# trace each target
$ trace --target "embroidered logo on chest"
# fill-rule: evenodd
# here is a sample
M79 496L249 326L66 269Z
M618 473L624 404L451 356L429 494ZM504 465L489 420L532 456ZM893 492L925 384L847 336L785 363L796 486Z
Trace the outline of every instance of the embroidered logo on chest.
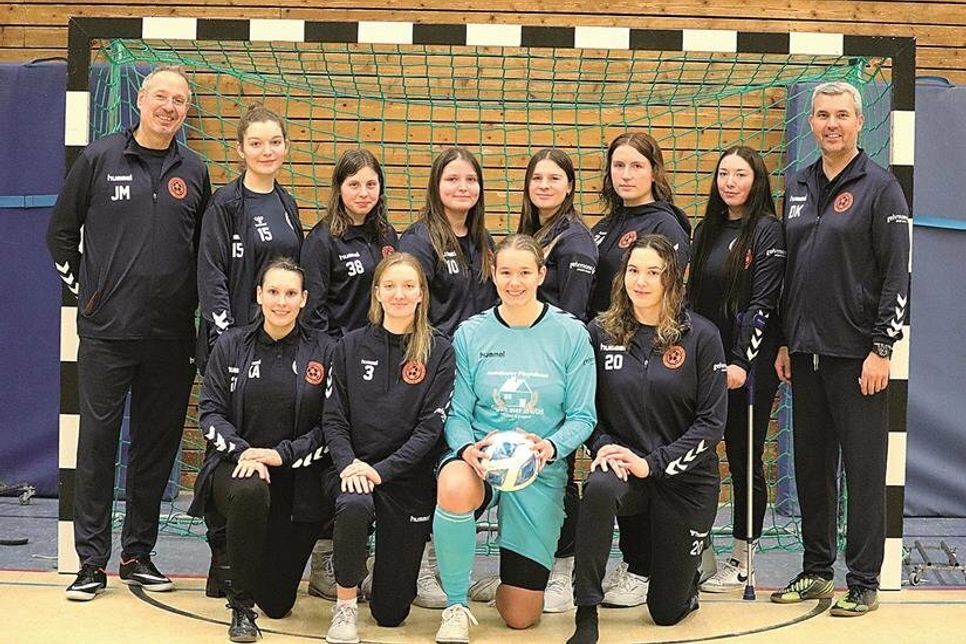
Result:
M664 352L662 356L662 364L669 369L676 369L682 366L686 359L686 351L681 345L673 345Z
M308 361L306 368L306 372L305 379L308 384L315 386L321 384L324 379L325 370L323 365L316 361Z
M384 245L381 250L382 257L387 257L395 252L395 249L390 245Z
M187 187L185 181L179 177L172 177L168 182L167 186L170 194L173 197L180 200L185 198L187 194Z
M618 242L618 247L622 249L629 248L637 239L637 231L629 231L622 236Z
M413 385L421 383L424 379L426 374L426 368L424 364L416 361L408 361L403 366L401 374L404 381L408 384Z
M854 198L851 192L841 192L835 199L833 203L833 208L836 213L842 213L848 210L853 205Z

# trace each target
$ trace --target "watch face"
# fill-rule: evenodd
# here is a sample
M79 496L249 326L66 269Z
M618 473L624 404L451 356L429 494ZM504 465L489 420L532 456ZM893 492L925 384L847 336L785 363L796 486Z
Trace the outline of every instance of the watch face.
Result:
M874 343L872 349L874 353L878 356L883 358L887 358L891 357L892 352L892 348L886 345L879 343Z

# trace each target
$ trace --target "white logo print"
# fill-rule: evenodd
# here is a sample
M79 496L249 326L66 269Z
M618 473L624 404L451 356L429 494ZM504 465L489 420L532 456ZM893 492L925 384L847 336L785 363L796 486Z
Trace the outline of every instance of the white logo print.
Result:
M256 379L260 378L260 366L261 360L256 360L251 363L248 375L248 379Z
M791 205L786 219L792 219L800 217L805 204L797 204L795 205Z
M110 197L110 201L130 200L131 196L130 185L115 185L114 194Z
M897 301L894 311L895 314L893 318L889 323L889 326L886 331L891 338L898 338L902 331L902 327L907 299L898 294L896 295Z
M677 459L671 461L666 467L665 472L669 477L680 473L686 471L688 467L697 457L701 453L707 449L706 440L701 440L696 447L688 451L683 455Z

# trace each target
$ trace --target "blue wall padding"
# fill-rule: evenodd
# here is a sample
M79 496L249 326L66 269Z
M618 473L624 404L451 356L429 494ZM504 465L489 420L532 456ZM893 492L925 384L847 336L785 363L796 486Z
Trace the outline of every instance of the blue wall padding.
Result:
M58 483L58 413L60 396L59 353L61 287L44 244L51 207L33 208L0 209L3 234L0 238L0 293L3 301L0 317L0 335L3 339L3 367L0 371L0 479L8 484L26 482L36 487L39 495L56 496ZM52 195L59 192L64 178L64 120L66 77L66 63L49 63L34 65L0 65L0 177L0 196Z
M907 471L905 514L911 516L966 517L966 478L962 474L966 461L966 401L963 372L966 365L966 252L966 232L949 228L924 227L916 225L914 229L912 304L913 311L909 389ZM958 223L966 222L966 136L962 130L966 119L966 87L954 87L943 83L919 82L916 95L915 216Z

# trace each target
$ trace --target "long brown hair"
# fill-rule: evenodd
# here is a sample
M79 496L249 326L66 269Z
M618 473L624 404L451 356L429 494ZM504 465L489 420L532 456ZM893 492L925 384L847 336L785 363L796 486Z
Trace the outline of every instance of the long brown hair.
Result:
M417 274L423 300L416 305L415 316L411 332L407 334L404 362L415 362L423 364L427 364L432 345L432 330L428 321L429 291L428 282L420 262L413 255L403 252L395 252L383 258L376 267L374 272L371 291L369 317L371 322L381 326L384 318L384 312L381 304L377 298L377 292L383 274L390 268L397 265L403 265L411 267Z
M668 176L664 162L661 147L653 136L644 132L636 131L630 131L617 136L609 145L603 169L602 185L599 195L605 206L605 218L611 216L623 206L623 200L614 187L611 175L611 164L614 153L618 147L625 145L630 146L647 158L651 165L653 182L652 191L654 199L673 204L674 195Z
M555 240L549 237L558 221L565 218L582 222L574 207L574 194L576 186L574 165L570 157L564 151L554 148L544 148L532 156L526 169L524 181L524 193L517 233L532 235L544 248L545 252L549 254ZM531 181L538 162L548 160L560 167L566 177L571 189L555 212L541 226L539 211L530 198L529 191Z
M479 186L479 197L476 203L467 213L466 223L470 239L482 259L482 263L478 278L482 282L486 282L490 277L492 265L491 253L486 238L483 176L481 167L475 156L467 149L457 146L451 146L436 157L431 168L425 203L419 217L425 220L433 248L440 262L446 252L455 252L458 260L465 267L469 267L469 261L464 255L446 215L440 195L439 186L443 172L447 165L456 160L462 159L470 163L476 173Z
M341 186L348 178L367 167L376 173L379 183L379 198L366 216L363 227L370 236L377 239L385 237L389 230L384 175L381 166L375 156L363 147L344 151L333 171L328 209L327 220L332 237L340 237L354 224L341 198Z
M640 326L634 312L634 306L625 288L625 277L630 259L635 250L650 248L655 251L664 263L665 267L661 275L661 282L664 289L659 319L654 338L654 347L660 351L666 350L680 339L683 330L682 315L684 299L683 268L678 265L677 254L672 244L665 236L657 234L648 234L637 239L624 255L619 271L613 277L610 307L597 318L601 327L617 344L629 345Z

